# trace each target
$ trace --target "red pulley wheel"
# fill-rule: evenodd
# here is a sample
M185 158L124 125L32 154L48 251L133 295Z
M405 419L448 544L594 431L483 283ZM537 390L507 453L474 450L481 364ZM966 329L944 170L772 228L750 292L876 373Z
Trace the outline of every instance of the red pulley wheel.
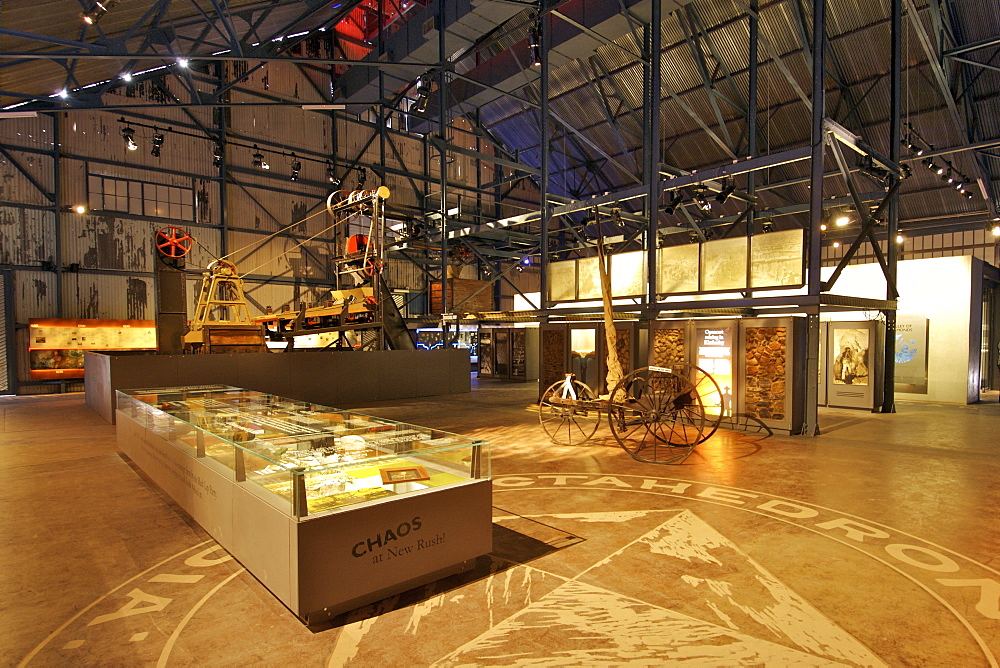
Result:
M155 243L157 248L162 255L171 258L178 258L183 257L189 253L193 245L193 238L184 230L175 226L168 226L158 231L155 236Z

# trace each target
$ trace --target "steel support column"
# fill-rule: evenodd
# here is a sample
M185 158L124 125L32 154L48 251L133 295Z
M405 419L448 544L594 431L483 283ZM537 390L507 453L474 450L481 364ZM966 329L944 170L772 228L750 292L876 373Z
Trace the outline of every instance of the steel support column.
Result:
M807 237L807 294L817 297L822 289L820 266L822 257L821 246L821 232L823 197L825 89L824 69L826 45L825 32L826 0L815 0L813 15L814 46L813 51L813 84L812 99L810 221ZM815 436L819 434L818 415L818 393L820 333L818 311L808 315L806 350L806 390L804 418L802 435Z
M448 240L447 217L448 210L447 201L447 118L446 95L446 72L443 66L447 59L445 35L445 2L439 2L437 15L438 47L438 62L442 65L437 74L438 84L439 130L441 141L439 148L440 167L440 217L441 237L440 241L441 293L441 304L442 314L448 313ZM447 348L449 340L448 323L442 319L442 340Z
M900 157L900 144L902 124L902 105L901 101L902 89L902 0L891 0L891 27L890 38L891 44L889 157L893 163L898 164ZM894 413L896 310L884 310L886 324L884 354L884 376L883 399L880 409L881 413ZM898 233L899 205L898 187L891 194L888 204L887 227L887 244L888 248L887 267L888 271L887 292L887 299L895 299L893 287L897 278L898 246L895 240ZM893 186L900 179L897 175L891 176Z
M748 80L747 128L747 154L750 159L757 157L758 149L757 127L758 121L757 115L758 103L758 62L759 40L759 0L750 0L749 25L749 57ZM756 212L755 202L756 186L756 172L750 171L747 175L747 193L749 201L746 218L746 234L748 238L752 237L755 230Z
M657 300L657 237L660 191L660 104L662 33L662 0L652 0L651 18L647 33L647 42L646 57L648 61L645 100L645 115L647 119L643 136L645 181L648 187L647 269L647 304L654 304Z
M540 61L540 130L541 152L540 200L541 211L540 230L540 308L546 315L550 306L548 278L549 251L548 230L551 217L551 210L548 200L550 173L550 145L551 132L549 120L549 71L550 21L545 11L546 1L540 2ZM545 322L548 316L544 315L540 319Z

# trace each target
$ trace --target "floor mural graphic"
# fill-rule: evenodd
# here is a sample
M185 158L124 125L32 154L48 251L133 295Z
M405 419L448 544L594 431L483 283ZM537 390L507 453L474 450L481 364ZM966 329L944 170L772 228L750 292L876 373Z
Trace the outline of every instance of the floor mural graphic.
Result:
M246 663L266 662L270 653L294 643L307 656L331 666L410 665L609 665L634 664L860 666L911 665L998 665L994 653L1000 645L1000 573L940 546L882 525L816 505L737 488L656 477L545 473L495 476L494 553L481 559L474 570L349 613L324 629L306 629L213 541L193 546L126 581L56 628L20 665L99 663L111 645L133 644L137 660L159 665L211 664L221 637L228 663L244 647ZM264 609L269 627L246 629L238 622L242 611L252 610L257 619Z

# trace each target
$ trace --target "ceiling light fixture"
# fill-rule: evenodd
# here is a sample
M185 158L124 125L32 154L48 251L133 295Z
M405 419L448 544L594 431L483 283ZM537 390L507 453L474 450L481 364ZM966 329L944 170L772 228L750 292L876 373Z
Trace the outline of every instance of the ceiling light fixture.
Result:
M698 207L703 211L707 212L711 210L712 206L708 200L704 191L700 190L694 193L693 198Z
M680 206L684 199L682 194L680 192L676 192L668 204L668 205L664 207L664 212L668 215L673 215L678 207Z
M536 67L541 65L541 20L539 17L529 29L529 55L532 66Z
M429 102L431 91L430 83L425 83L423 76L417 79L417 98L413 106L414 111L417 113L422 113L426 111Z
M120 130L120 134L125 142L126 148L131 151L134 151L138 149L138 145L134 139L135 130L128 125ZM124 122L123 118L118 121Z
M735 183L730 182L722 188L720 192L716 195L715 200L716 202L721 204L726 202L730 195L732 195L735 190Z
M96 25L107 12L117 4L119 0L97 0L89 12L80 15L83 22L89 25Z
M268 170L270 169L269 164L265 161L264 156L256 144L254 144L253 147L254 152L252 155L252 167L259 169Z
M994 224L991 230L992 235L995 237L1000 237L1000 224Z
M154 128L154 133L152 139L152 147L150 153L153 157L159 158L161 154L161 150L165 140L164 136L158 129Z

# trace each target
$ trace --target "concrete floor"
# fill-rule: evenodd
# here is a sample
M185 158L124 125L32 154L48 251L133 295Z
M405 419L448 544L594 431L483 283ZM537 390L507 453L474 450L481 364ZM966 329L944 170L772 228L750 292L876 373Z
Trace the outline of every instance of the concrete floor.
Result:
M84 405L82 395L0 398L0 536L0 665L286 665L303 666L496 665L843 665L996 666L1000 647L1000 403L965 406L902 403L894 416L825 408L821 413L822 436L816 439L720 432L680 465L660 466L636 462L616 446L603 426L600 440L581 446L550 445L531 410L534 386L482 382L466 395L365 405L375 415L487 438L492 444L494 485L494 554L479 559L474 570L342 616L322 628L306 628L115 450L114 429Z

